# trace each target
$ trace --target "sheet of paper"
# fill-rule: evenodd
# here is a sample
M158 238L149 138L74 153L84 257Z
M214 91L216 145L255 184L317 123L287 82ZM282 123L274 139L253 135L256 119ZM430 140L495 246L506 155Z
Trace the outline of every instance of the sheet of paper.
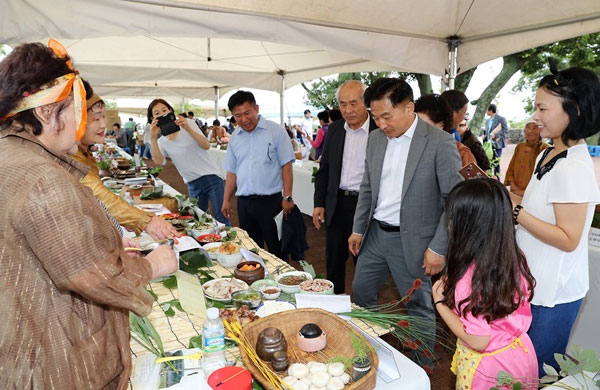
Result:
M350 323L358 330L373 347L378 355L379 363L377 370L377 376L387 383L400 379L401 375L395 359L394 354L389 348L377 339L368 334L351 322Z
M277 229L278 239L281 240L282 234L283 213L283 212L283 210L278 214L274 217Z
M262 258L258 255L253 252L248 250L244 248L241 248L240 252L245 260L248 261L255 261L261 264L265 270L265 275L267 275L268 271Z
M189 236L183 236L178 238L177 239L178 243L174 244L174 250L178 252L182 252L190 250L195 249L201 248L201 246L193 237Z
M163 205L161 204L136 204L135 206L143 211L148 212L152 212L156 214L157 215L162 215L171 213L171 211Z
M175 274L177 281L177 288L179 295L179 299L182 306L185 311L201 317L202 319L206 318L206 302L203 288L198 277L179 270Z
M342 313L351 311L351 303L349 295L334 295L312 294L307 294L297 293L295 295L297 308L319 308L334 313Z

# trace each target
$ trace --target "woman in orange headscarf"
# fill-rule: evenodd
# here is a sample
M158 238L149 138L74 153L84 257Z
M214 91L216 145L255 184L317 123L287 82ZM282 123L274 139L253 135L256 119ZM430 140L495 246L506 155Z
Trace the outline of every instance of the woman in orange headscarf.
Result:
M145 316L150 313L153 299L143 288L151 279L174 271L178 265L171 247L161 246L144 258L134 258L124 251L122 239L110 219L89 189L78 182L88 172L86 167L68 158L65 154L76 150L76 140L82 137L86 124L85 89L64 50L53 50L37 42L16 47L0 64L0 254L0 306L3 316L0 326L0 389L126 389L131 369L129 342L129 310Z

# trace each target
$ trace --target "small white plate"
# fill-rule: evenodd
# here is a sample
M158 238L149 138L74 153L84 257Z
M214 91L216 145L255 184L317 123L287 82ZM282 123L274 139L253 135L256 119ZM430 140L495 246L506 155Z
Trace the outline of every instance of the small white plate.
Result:
M292 303L284 301L264 301L262 305L256 310L256 316L263 318L268 316L274 314L285 311L293 310L297 309ZM274 312L267 314L269 305L274 307ZM267 308L264 307L267 306Z

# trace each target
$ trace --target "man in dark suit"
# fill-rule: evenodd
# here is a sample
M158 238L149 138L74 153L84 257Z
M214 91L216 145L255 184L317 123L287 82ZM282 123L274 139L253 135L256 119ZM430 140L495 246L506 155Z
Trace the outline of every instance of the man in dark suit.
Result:
M506 138L508 134L508 126L505 118L497 114L497 108L495 104L490 104L487 111L489 118L486 122L485 140L491 140L496 158L500 159L502 153L502 149L506 146ZM495 175L499 178L500 174L500 164L498 163L494 170Z
M325 147L315 179L313 223L318 230L322 223L326 223L326 252L327 278L334 283L334 293L340 294L345 292L345 264L349 254L347 241L351 233L360 184L363 176L368 133L376 128L365 107L363 97L365 87L360 81L352 80L341 85L336 94L343 119L330 124L325 140Z

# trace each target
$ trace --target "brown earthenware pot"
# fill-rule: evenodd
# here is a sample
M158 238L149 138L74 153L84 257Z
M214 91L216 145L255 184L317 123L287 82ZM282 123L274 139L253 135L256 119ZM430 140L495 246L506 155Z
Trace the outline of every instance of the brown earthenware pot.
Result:
M260 332L258 336L256 347L256 352L260 358L266 361L271 362L273 357L273 354L278 351L282 351L287 353L287 343L284 337L282 332L278 329L273 327L269 327Z

